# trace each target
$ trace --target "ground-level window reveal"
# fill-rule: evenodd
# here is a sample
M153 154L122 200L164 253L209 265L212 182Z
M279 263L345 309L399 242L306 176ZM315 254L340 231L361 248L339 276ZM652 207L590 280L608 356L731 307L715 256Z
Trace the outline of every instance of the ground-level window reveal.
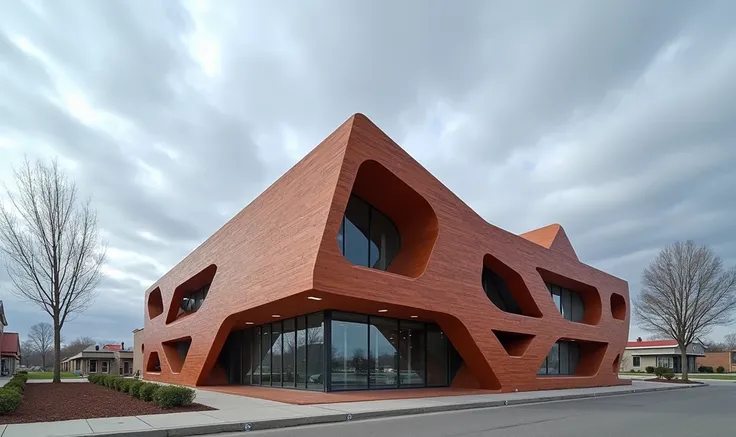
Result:
M213 410L209 407L197 403L165 409L158 406L153 400L147 401L135 397L126 391L135 385L138 389L149 384L128 378L100 375L100 378L112 379L107 386L101 381L97 383L68 383L54 384L48 383L26 384L19 408L12 412L0 415L0 423L9 424L95 418L129 416L182 412ZM69 400L74 400L84 408L70 408Z

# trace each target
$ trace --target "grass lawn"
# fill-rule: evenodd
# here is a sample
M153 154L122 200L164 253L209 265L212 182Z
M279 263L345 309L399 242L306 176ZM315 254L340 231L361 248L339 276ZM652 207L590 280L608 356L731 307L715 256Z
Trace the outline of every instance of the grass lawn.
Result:
M711 373L690 373L689 376L690 379L702 379L723 380L727 380L736 381L736 374L734 373L725 374ZM630 375L647 376L654 377L654 374L641 373L631 372L621 372L618 374L625 375ZM679 378L681 377L681 374L674 374Z
M736 374L709 374L711 373L703 374L698 373L696 374L691 373L689 376L692 379L702 379L725 380L732 380L736 381Z
M28 379L53 379L53 372L28 372ZM61 379L77 379L79 378L76 374L69 372L61 372Z

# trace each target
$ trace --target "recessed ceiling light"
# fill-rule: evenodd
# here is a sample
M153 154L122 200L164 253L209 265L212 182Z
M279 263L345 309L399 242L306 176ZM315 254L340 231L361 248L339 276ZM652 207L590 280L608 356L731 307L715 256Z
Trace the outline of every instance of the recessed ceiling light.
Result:
M385 313L389 310L385 309L379 309L378 312L381 313Z
M247 320L246 325L252 325L255 323L251 321L248 321Z
M308 296L309 301L310 300L321 301L322 299L323 298L312 296Z
M272 317L275 318L279 318L282 317L278 314L273 314Z
M409 317L413 318L417 318L419 317L415 315L413 315Z

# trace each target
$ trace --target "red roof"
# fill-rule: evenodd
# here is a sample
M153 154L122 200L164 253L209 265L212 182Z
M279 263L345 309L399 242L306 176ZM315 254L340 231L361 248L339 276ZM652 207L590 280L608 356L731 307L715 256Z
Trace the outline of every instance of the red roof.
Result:
M122 346L119 344L108 344L103 346L103 349L117 351L122 350Z
M651 341L628 341L626 348L637 347L666 347L664 346L674 347L678 346L677 341L675 340L655 340Z
M19 334L12 332L5 332L2 336L2 345L0 346L0 350L3 355L12 355L19 356L20 354Z

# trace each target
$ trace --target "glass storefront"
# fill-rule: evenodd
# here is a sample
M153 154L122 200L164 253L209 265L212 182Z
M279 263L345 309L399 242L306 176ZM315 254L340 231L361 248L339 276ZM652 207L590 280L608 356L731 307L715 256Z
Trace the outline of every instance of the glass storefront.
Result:
M427 387L440 387L449 385L451 345L443 331L435 324L334 311L327 311L284 320L231 333L221 356L229 375L231 383L325 391Z

